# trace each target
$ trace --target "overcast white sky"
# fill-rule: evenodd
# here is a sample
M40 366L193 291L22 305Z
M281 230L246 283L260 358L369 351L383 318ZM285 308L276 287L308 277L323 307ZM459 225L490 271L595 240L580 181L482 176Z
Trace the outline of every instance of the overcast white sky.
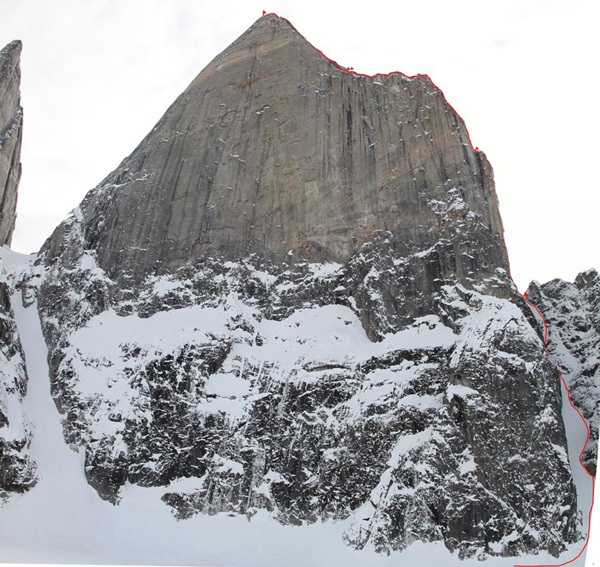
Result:
M0 0L0 48L13 39L22 39L22 103L25 114L23 169L13 250L34 252L75 205L129 154L200 70L260 17L263 9L287 18L316 47L341 64L367 74L396 71L428 74L467 124L474 145L486 152L494 169L513 277L522 292L532 278L542 282L557 277L572 280L579 271L600 266L599 112L600 84L597 54L599 50L597 0L439 0L327 3L322 0L168 0Z

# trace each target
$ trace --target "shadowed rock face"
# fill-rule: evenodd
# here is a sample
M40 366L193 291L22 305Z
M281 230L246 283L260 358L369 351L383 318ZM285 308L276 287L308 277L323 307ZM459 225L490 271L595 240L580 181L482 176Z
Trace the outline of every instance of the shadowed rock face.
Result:
M20 105L20 55L22 45L20 41L13 41L0 51L0 245L10 244L15 223L16 213L17 192L21 174L20 156L22 133L22 109Z
M311 46L286 20L270 15L262 18L203 70L138 147L82 204L85 247L97 250L99 265L112 276L162 273L202 257L213 256L235 259L253 253L272 259L346 262L378 230L391 231L402 256L429 248L441 240L452 242L452 254L456 259L450 271L464 281L474 269L492 275L497 267L508 268L491 169L483 153L472 150L465 125L427 76L410 79L400 74L370 78L345 72ZM46 246L50 259L62 251L64 224ZM467 229L457 238L456 225L462 223Z

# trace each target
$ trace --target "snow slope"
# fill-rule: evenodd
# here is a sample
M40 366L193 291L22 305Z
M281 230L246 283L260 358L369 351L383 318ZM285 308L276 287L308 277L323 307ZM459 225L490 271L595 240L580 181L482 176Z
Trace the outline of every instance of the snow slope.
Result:
M587 556L586 567L600 567L600 514L598 506L595 504L592 514L592 520L590 532L590 541ZM600 502L600 483L596 482L595 484L594 499L595 503L599 502Z

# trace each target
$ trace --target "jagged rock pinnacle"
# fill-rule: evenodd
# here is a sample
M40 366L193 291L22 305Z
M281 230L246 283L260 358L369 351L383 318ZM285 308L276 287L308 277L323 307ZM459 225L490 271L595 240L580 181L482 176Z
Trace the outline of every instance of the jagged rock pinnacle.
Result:
M20 105L20 57L22 45L18 39L10 43L0 51L0 245L10 244L16 218L16 210L17 194L21 173L20 155L22 135L22 109Z

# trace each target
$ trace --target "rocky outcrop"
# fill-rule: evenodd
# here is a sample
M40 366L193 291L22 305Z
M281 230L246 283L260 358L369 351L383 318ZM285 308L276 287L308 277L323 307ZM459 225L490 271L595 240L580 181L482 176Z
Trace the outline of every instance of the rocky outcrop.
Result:
M592 269L578 275L574 282L568 282L558 279L542 284L532 282L527 291L530 299L542 313L548 326L548 351L560 369L569 387L572 400L587 421L590 431L590 439L583 455L582 459L588 471L595 476L597 467L600 394L600 276L596 270Z
M22 46L20 41L13 41L0 51L0 245L10 244L15 224L16 214L17 192L21 174L20 156L22 133L22 109L20 105L20 55Z
M92 192L44 245L37 263L44 271L37 301L49 352L52 394L63 416L66 441L85 452L85 476L102 497L117 504L125 482L163 488L163 499L180 519L199 513L253 514L264 509L285 524L348 519L345 541L353 547L397 551L416 541L441 541L461 556L516 555L545 549L556 555L581 535L562 419L559 381L530 320L532 315L510 280L491 168L482 152L473 149L462 121L427 77L355 75L323 57L286 21L271 15L262 18L204 69L130 156Z
M30 425L23 409L23 401L27 391L28 378L26 373L24 356L11 305L12 295L12 270L5 270L4 259L0 254L0 505L12 494L29 490L37 481L36 466L29 452L32 434Z

